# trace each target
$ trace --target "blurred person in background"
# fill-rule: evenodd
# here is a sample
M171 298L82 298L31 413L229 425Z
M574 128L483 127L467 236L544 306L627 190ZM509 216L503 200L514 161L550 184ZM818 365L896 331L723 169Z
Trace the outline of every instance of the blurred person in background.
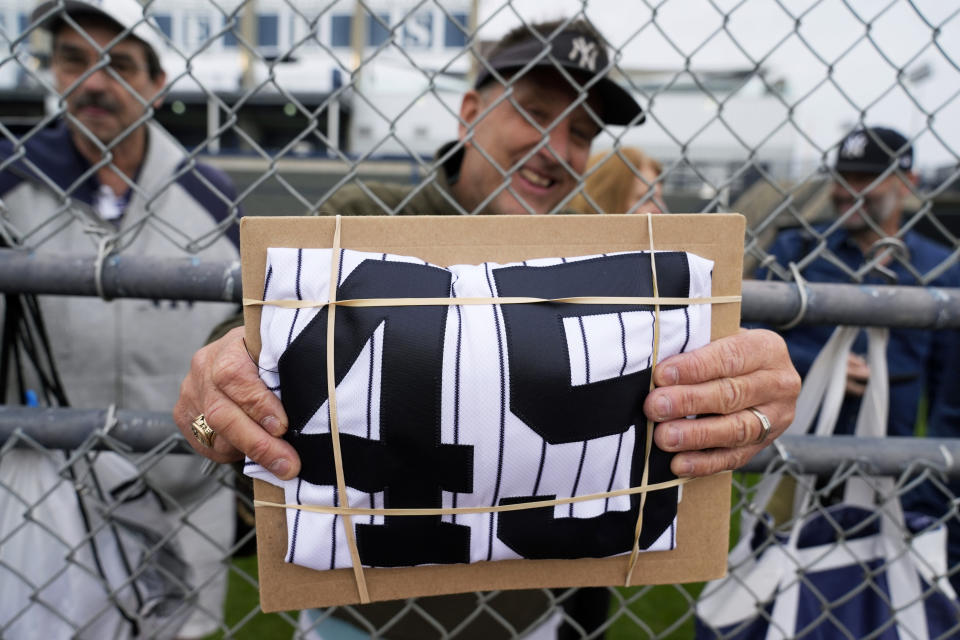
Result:
M166 78L160 63L160 33L136 0L43 2L32 12L32 25L52 34L52 79L64 109L62 116L20 140L0 140L0 229L6 244L48 255L110 256L126 252L155 257L182 257L196 239L196 254L207 260L237 260L237 231L231 215L236 192L224 173L187 157L182 147L151 118L161 101ZM221 627L226 583L223 561L234 541L234 498L230 488L198 474L203 460L190 454L169 454L140 470L125 455L103 452L74 457L70 465L62 455L20 448L7 453L0 464L0 635L6 638L202 637ZM170 410L192 352L203 344L213 326L236 311L233 305L167 300L104 300L92 297L6 296L4 353L11 357L15 375L2 391L6 403L30 405ZM13 336L25 326L30 333L18 343ZM46 347L46 357L35 357L38 345Z
M904 200L917 185L912 145L900 132L884 127L867 127L850 132L841 142L836 155L831 200L842 225L824 237L833 222L814 225L811 232L802 227L781 231L769 251L781 266L799 262L822 244L827 249L799 272L809 282L851 282L852 274L891 248L859 281L865 284L890 284L941 287L960 287L960 264L955 263L927 283L917 279L949 262L951 251L912 230L902 230ZM922 404L926 405L926 433L932 437L957 437L960 433L960 374L955 363L960 362L960 331L891 328L887 350L889 385L889 419L886 432L892 436L914 436ZM861 399L871 375L864 356L868 347L862 331L848 357L846 392L835 433L853 434ZM834 330L833 326L802 325L782 332L800 375L805 374ZM906 496L904 506L941 518L947 516L949 497L929 484ZM960 590L960 520L955 514L948 519L950 566L956 570L951 579L955 589ZM773 278L773 272L764 267L756 273L759 279ZM960 482L951 483L952 496L960 495Z
M588 162L582 189L570 203L570 208L579 213L663 213L663 201L662 164L636 147L621 147L593 154Z
M605 75L610 66L603 38L584 20L561 20L518 27L505 35L489 52L475 84L462 98L458 138L442 146L436 154L436 171L431 180L417 185L370 183L345 185L320 206L318 214L362 215L392 213L400 215L476 213L485 214L545 214L562 210L586 169L592 142L603 126L640 124L644 116L634 97ZM744 331L663 363L655 371L658 388L646 398L647 414L660 423L654 435L658 446L675 454L671 467L677 475L698 476L740 466L780 434L792 419L799 381L781 339L770 331ZM288 422L280 400L263 383L243 343L242 318L231 321L234 328L196 354L173 415L195 450L217 462L232 462L246 455L282 479L296 478L301 463L294 449L283 437ZM553 606L542 590L505 592L484 603L518 630L537 628L529 638L580 636L575 627L556 618L541 625ZM419 614L397 616L403 603L387 603L350 607L378 628L390 620L389 638L420 638L412 629L423 628ZM417 606L449 628L455 627L477 609L474 593L417 599ZM324 638L363 638L367 632L313 609L301 615L302 630ZM581 628L596 632L607 620L606 599L562 598L567 614ZM491 615L479 615L463 631L466 637L497 637L505 628ZM750 407L758 407L773 423L769 436ZM739 388L736 403L726 402L720 388ZM687 420L691 414L716 414L710 418ZM549 40L552 55L543 55L544 40ZM198 440L193 425L201 424L203 441ZM353 621L350 611L333 613ZM743 356L726 359L723 353Z

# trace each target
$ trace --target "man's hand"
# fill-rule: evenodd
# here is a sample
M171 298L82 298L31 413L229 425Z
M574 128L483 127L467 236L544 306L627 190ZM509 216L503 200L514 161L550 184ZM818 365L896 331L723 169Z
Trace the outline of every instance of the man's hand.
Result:
M870 373L870 370L865 359L861 356L853 353L848 353L848 360L847 378L845 390L847 394L858 397L863 396Z
M280 401L259 379L256 364L246 350L243 340L243 328L239 326L197 352L192 359L190 371L181 385L180 396L173 412L174 419L184 436L199 453L217 462L237 461L246 455L282 479L291 479L299 473L300 460L292 446L281 438L287 427L287 418ZM205 447L194 438L190 424L200 413L216 434L213 447Z
M671 463L671 470L679 476L702 476L741 466L786 430L792 421L800 388L800 378L792 364L784 340L771 330L741 330L738 334L717 340L699 349L670 357L657 366L654 373L655 390L648 395L643 408L647 416L660 424L655 428L654 440L663 451L677 452ZM772 426L768 437L759 442L764 432L760 420L749 408L755 408L767 416ZM695 419L685 418L694 415L702 416Z
M670 357L657 366L653 380L657 386L643 405L646 415L659 423L654 437L661 450L677 452L670 466L678 476L699 476L739 467L782 433L792 421L801 380L791 363L784 341L775 333L763 330L742 330L738 334L712 342L699 350ZM187 439L199 453L218 462L231 462L246 455L284 480L298 475L301 462L293 448L280 437L287 429L287 419L279 399L259 380L256 367L242 342L243 328L238 328L195 353L173 416ZM201 412L217 435L212 448L201 446L192 435L191 422ZM762 442L757 442L763 428L751 407L763 412L772 422L771 434ZM706 414L706 418L688 419L684 416Z

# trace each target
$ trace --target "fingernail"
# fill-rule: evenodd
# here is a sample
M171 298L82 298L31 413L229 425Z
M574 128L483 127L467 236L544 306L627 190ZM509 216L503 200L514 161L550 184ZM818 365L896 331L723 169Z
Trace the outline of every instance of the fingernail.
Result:
M680 447L683 440L683 434L682 430L676 427L670 427L667 432L666 441L667 446L672 447Z
M677 476L691 476L694 471L693 464L688 461L682 461L677 464Z
M283 479L290 472L290 465L289 461L283 458L279 458L269 465L269 469L276 477Z
M672 404L669 398L665 395L662 395L654 401L654 410L656 414L656 418L659 420L663 420L671 415Z
M261 422L261 426L274 437L279 437L282 433L282 428L279 419L276 417L271 415L264 418Z
M665 380L667 385L677 384L679 377L678 371L676 367L672 366L667 366L661 369L662 375Z

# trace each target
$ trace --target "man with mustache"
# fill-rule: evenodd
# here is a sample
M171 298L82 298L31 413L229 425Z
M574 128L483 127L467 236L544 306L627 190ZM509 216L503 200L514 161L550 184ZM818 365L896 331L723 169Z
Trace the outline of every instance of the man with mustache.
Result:
M136 0L43 2L32 13L32 28L42 28L52 35L51 70L62 111L51 123L18 141L0 140L0 238L13 246L55 255L99 255L105 258L126 253L172 258L195 252L210 260L238 259L234 188L224 173L187 158L183 148L151 118L161 101L166 78L160 63L161 34ZM127 299L108 302L94 298L45 296L36 300L47 330L51 355L59 380L42 378L26 365L20 366L21 385L0 390L8 403L166 410L173 404L191 352L203 344L212 327L234 312L233 305ZM46 506L72 516L78 509L78 492L55 474L63 459L20 448L4 457L0 475L17 459L53 491L33 516L38 526L8 521L36 545L36 553L12 558L13 539L5 539L0 567L11 567L32 579L29 585L0 568L4 594L0 618L5 637L120 637L149 634L140 617L148 613L105 592L91 553L106 573L112 557L105 532L86 541L84 524L50 535L57 528L41 518ZM182 607L186 614L197 613L184 627L163 629L165 636L201 637L215 630L220 622L226 582L220 559L233 542L233 493L187 471L198 466L193 455L168 455L146 473L149 486L175 502L154 501L164 535L175 529L194 578L181 584L189 595L200 584L200 610ZM93 468L108 495L113 487L105 478L131 479L144 474L118 454L100 453ZM49 558L60 577L45 573L43 557ZM85 492L90 478L76 471ZM14 324L8 312L5 324Z
M320 207L320 213L351 215L378 214L545 214L562 210L575 193L588 159L592 141L603 125L630 125L642 122L642 110L627 92L606 76L610 64L603 39L585 20L561 21L519 27L502 38L486 56L475 86L462 98L458 139L437 151L436 174L416 187L378 184L346 186ZM657 389L646 398L646 414L660 423L654 436L661 449L676 453L671 468L680 476L699 476L741 466L790 424L800 383L781 338L769 331L744 331L690 353L666 360L656 371ZM300 461L291 446L282 438L288 423L280 401L258 378L256 366L244 348L242 328L236 328L195 354L190 373L184 381L174 415L181 430L197 451L218 462L236 461L246 455L284 480L298 475ZM442 620L459 610L465 616L477 605L473 595L419 600ZM534 622L548 603L526 607L524 622L513 621L519 630ZM540 592L510 592L503 600L511 602ZM391 638L417 637L393 624ZM485 615L470 625L479 634ZM758 408L770 421L760 420L750 408ZM693 420L685 417L697 414L708 416ZM600 608L601 623L607 610Z

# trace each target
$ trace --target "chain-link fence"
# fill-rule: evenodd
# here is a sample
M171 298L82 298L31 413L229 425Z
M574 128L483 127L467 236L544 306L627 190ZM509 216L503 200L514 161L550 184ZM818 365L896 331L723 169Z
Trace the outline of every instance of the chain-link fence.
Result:
M154 0L125 13L120 0L93 3L115 23L51 3L35 6L0 0L0 285L4 293L0 425L0 637L23 637L390 637L760 637L866 638L960 636L955 588L960 586L960 405L960 265L960 66L960 7L940 2L712 1L538 3L500 0ZM889 326L889 438L784 438L735 476L730 577L713 584L544 591L518 614L511 592L481 593L435 605L426 600L269 615L259 613L251 505L244 475L191 454L168 416L191 356L239 302L237 220L240 216L327 213L344 207L358 213L742 212L748 219L745 257L744 319L780 329L803 375L837 323ZM614 126L599 91L604 74L616 80L645 110ZM568 53L559 43L583 19L598 28L610 57L589 57L586 40ZM535 46L519 64L504 65L497 39L516 26ZM855 402L839 408L838 431L853 433ZM546 73L555 92L528 90L530 79ZM851 369L850 393L861 393L866 372ZM863 126L896 128L902 139L872 130L846 137ZM621 164L620 187L599 181ZM855 510L849 487L866 487ZM478 77L494 78L473 94Z

